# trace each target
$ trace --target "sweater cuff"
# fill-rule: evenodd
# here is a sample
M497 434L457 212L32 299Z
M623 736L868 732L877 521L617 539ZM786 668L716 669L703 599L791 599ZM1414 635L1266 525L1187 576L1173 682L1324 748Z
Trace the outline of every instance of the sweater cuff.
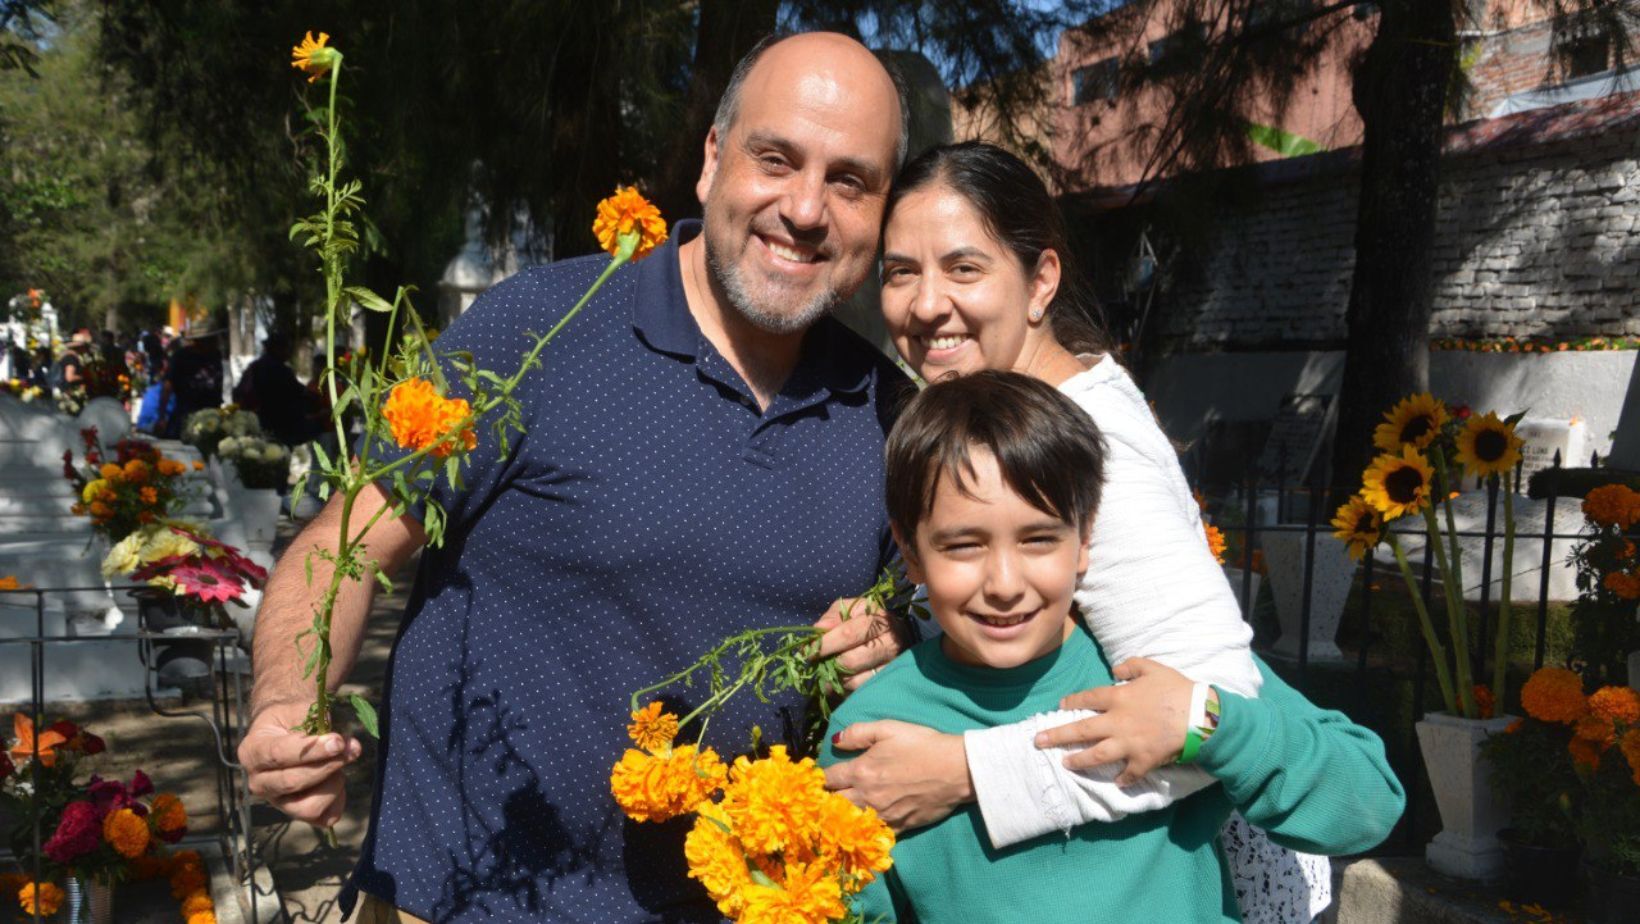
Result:
M1274 770L1282 758L1269 743L1276 719L1269 704L1262 700L1243 697L1215 685L1220 705L1220 721L1217 729L1202 746L1194 763L1222 782L1231 786L1246 779L1258 779Z
M1050 763L1061 752L1039 750L1033 742L1038 726L1034 717L1019 723L964 732L964 740L970 774L976 798L992 848L1000 849L1055 831L1067 834L1076 823Z

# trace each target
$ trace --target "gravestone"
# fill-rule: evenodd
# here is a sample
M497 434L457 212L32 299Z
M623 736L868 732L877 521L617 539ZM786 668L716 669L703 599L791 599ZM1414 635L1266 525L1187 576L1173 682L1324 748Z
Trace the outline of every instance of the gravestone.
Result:
M1556 453L1560 455L1562 466L1576 467L1588 465L1588 445L1586 428L1582 421L1575 419L1537 418L1527 417L1518 422L1515 433L1524 441L1521 451L1523 461L1522 476L1523 482L1536 472L1553 466Z
M1264 479L1290 482L1304 482L1335 420L1337 404L1329 394L1288 394L1283 399L1272 422L1271 429L1258 462L1258 469Z

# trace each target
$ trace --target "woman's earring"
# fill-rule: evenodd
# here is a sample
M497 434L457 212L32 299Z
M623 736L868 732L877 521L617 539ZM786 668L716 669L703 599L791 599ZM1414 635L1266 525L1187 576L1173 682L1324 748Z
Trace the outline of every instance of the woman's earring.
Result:
M1040 309L1033 309L1029 315L1031 321L1035 322L1040 321L1042 317L1042 313Z

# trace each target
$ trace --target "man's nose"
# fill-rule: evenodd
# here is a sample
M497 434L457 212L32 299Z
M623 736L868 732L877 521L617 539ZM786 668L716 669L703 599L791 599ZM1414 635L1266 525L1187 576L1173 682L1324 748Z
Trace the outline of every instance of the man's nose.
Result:
M795 229L813 229L823 225L826 218L826 187L824 174L818 171L806 170L791 176L781 208L782 215Z

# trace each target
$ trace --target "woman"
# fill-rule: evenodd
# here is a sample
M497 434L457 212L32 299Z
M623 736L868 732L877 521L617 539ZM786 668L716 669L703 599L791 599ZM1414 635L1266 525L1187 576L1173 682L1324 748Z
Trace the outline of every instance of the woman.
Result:
M883 243L881 310L902 359L926 381L993 368L1028 374L1058 388L1094 419L1107 441L1105 497L1090 540L1089 566L1074 599L1112 665L1135 658L1151 658L1196 680L1256 696L1260 679L1249 648L1251 633L1223 574L1206 545L1200 514L1170 443L1129 374L1106 353L1103 339L1089 321L1056 205L1041 180L1018 158L993 145L966 143L933 149L906 166L887 202ZM1123 716L1155 715L1121 707L1102 695L1066 703L1106 713L1067 725L1064 713L966 735L960 750L947 737L893 722L844 732L842 746L882 748L881 772L891 759L901 771L876 774L876 791L866 791L855 768L833 781L903 824L926 822L951 809L934 804L969 795L959 776L969 776L993 845L1001 847L1052 831L1160 807L1214 782L1196 768L1166 766L1179 751L1174 741L1123 730L1156 723L1123 724ZM1271 843L1237 816L1222 835L1246 921L1310 921L1328 905L1330 882L1326 858L1296 854ZM1095 743L1061 765L1040 758L1037 746ZM1143 680L1128 686L1133 697L1143 696ZM930 785L929 777L944 774L946 786ZM965 754L966 766L952 764L956 753ZM1127 761L1120 777L1109 767Z

